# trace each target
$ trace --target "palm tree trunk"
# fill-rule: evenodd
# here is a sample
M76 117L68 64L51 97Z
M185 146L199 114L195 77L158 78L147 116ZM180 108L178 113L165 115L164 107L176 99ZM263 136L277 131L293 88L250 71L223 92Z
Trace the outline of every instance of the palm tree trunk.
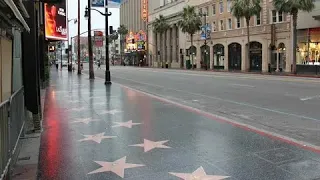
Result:
M193 52L189 52L191 53L191 57L192 69L194 69L194 57ZM193 47L193 34L190 34L191 43L191 47Z
M293 51L292 58L292 73L294 74L298 73L296 71L296 57L297 41L297 16L298 12L293 12L293 28L292 26L293 30L293 48L292 53Z
M246 59L245 63L246 61L244 68L245 66L244 71L247 71L247 63L251 64L250 63L250 32L249 28L250 18L246 18L247 28L247 42L248 42L247 46L248 44L247 49L247 55Z
M123 58L122 60L123 54L122 55L123 51L122 53L123 47L123 39L125 38L121 37L124 35L121 35L120 44L120 66L123 65Z

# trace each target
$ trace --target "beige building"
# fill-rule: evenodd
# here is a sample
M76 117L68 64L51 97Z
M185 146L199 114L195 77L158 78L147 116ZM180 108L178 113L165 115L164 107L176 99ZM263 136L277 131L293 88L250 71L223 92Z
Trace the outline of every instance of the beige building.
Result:
M186 48L186 35L182 32L178 26L178 22L181 18L180 13L186 5L185 0L171 0L167 1L149 1L149 12L148 35L149 35L148 42L149 50L148 48L149 58L149 64L155 67L159 67L163 64L168 63L169 67L177 68L184 67L184 63L185 61L183 53ZM152 25L156 18L157 18L161 15L165 16L170 27L170 28L165 35L161 36L155 33Z
M178 0L161 6L149 12L149 35L152 31L152 21L161 14L167 18L171 28L167 33L167 42L165 47L159 47L159 35L150 36L149 40L149 44L156 46L150 50L154 55L156 50L160 51L160 55L156 56L158 61L162 58L166 58L166 61L173 62L171 66L178 66L174 62L178 61L179 65L184 65L181 67L185 67L185 61L191 58L186 53L191 44L189 35L185 35L176 27L177 23L180 18L178 14L186 5L195 6L199 13L206 13L207 17L202 17L203 24L207 23L210 28L210 36L208 33L207 46L204 46L205 40L202 40L200 32L194 35L194 44L196 48L196 53L194 58L194 62L198 68L249 71L257 71L268 72L268 64L270 64L271 70L290 72L291 68L291 53L292 49L291 44L291 17L284 13L280 13L274 10L271 0L262 0L261 3L262 10L259 16L252 17L250 24L250 38L251 43L250 52L250 62L246 55L247 33L244 19L237 19L231 15L232 0L196 0L180 1ZM176 53L179 57L181 48L181 55L183 61L177 60ZM175 42L180 47L170 49L176 46Z

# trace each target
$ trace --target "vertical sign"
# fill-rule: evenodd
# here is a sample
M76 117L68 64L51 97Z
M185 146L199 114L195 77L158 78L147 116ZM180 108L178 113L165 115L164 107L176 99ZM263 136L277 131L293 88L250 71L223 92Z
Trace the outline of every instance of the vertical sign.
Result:
M67 22L66 13L67 15L66 8L66 0L62 0L61 3L44 3L45 17L45 35L46 39L53 40L66 40L68 39L67 34Z
M94 31L94 36L95 46L98 47L102 47L103 45L103 32L101 31Z
M146 22L148 18L148 0L141 0L141 7L142 5L141 10L141 14L142 20Z

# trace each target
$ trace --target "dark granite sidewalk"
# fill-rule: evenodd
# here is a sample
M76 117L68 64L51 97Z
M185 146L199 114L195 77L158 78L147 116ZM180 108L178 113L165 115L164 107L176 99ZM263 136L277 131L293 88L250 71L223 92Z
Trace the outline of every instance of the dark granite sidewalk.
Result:
M302 148L276 139L272 139L268 137L222 121L218 121L190 110L131 89L123 87L115 83L110 86L105 86L102 80L89 81L86 75L79 76L63 71L52 71L51 85L47 92L44 109L43 133L41 138L40 157L38 176L40 180L55 180L108 179L112 180L121 179L139 180L196 179L216 180L220 179L263 180L320 179L320 154Z

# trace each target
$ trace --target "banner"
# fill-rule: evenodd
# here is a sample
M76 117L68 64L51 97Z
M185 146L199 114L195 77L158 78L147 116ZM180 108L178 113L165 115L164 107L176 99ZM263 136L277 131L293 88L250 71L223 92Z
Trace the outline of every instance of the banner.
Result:
M103 32L101 31L94 31L94 38L95 46L98 47L103 47Z
M105 0L92 0L92 7L101 7L99 8L103 7L101 8L105 7Z
M141 17L144 22L146 22L148 19L148 0L141 0Z
M210 39L211 37L211 25L208 24L201 27L201 40Z
M109 0L105 2L108 2L108 8L120 8L121 0Z
M66 14L67 16L66 4L66 0L62 0L62 2L60 3L44 3L45 17L45 35L46 39L57 40L65 40L65 42L68 38L67 31L67 19Z

